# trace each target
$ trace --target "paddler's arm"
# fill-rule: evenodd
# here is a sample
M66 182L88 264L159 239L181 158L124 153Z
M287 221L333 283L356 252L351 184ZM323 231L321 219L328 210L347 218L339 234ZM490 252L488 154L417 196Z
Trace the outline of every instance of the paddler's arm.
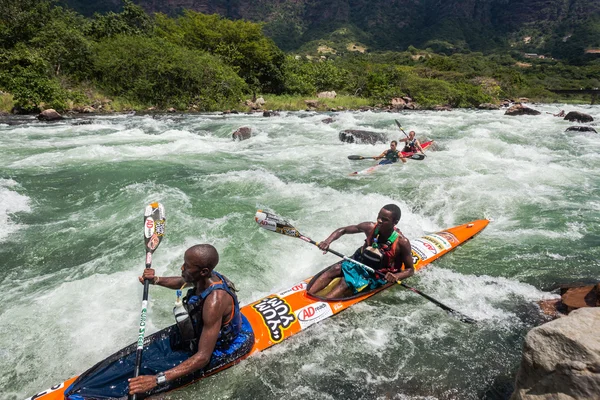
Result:
M423 148L422 148L420 143L418 139L417 139L415 143L416 143L417 147L422 154L424 154Z
M139 281L143 284L145 279L149 280L151 284L153 284L173 289L180 289L185 281L181 276L167 277L159 277L155 275L154 269L150 268L146 268L143 272L142 276L138 277Z
M377 160L385 157L387 153L387 150L385 151L378 156L376 156L373 158Z
M397 245L398 252L396 256L396 265L404 265L404 271L394 274L388 272L386 275L386 280L389 282L395 282L403 280L413 275L414 273L414 267L413 263L412 252L409 240L403 236L399 241Z
M199 341L199 347L197 352L179 365L164 372L167 382L190 374L205 367L209 362L215 347L221 327L222 319L227 307L229 295L223 291L213 291L206 299L203 308L203 326L201 335ZM145 393L157 386L156 375L146 375L129 379L129 394L141 393Z
M342 236L346 234L353 234L362 232L366 234L372 230L375 224L376 223L370 222L363 222L356 225L352 225L336 229L327 239L318 243L318 247L325 252L328 250L330 243L338 239Z

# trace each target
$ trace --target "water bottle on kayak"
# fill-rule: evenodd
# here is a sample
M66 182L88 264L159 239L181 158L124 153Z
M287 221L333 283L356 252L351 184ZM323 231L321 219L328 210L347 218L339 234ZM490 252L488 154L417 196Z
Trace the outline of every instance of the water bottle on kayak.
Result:
M183 304L182 299L182 290L180 289L176 291L177 298L173 312L179 331L184 341L195 340L195 334L192 322L186 309Z

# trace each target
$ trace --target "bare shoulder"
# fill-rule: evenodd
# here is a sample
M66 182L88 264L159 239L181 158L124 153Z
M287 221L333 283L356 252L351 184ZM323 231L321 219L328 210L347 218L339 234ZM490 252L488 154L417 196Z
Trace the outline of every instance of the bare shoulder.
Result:
M373 230L376 224L374 222L370 221L366 221L358 224L356 226L358 230L365 233L369 233L372 229Z

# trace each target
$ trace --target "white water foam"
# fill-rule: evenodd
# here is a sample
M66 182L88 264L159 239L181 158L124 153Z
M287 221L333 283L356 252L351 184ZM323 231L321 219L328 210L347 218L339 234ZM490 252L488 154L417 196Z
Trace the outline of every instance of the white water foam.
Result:
M0 242L3 241L20 228L20 225L12 220L11 215L20 212L30 212L31 210L29 197L23 195L12 189L18 188L19 184L15 181L11 179L0 179L0 224L2 228L0 231Z

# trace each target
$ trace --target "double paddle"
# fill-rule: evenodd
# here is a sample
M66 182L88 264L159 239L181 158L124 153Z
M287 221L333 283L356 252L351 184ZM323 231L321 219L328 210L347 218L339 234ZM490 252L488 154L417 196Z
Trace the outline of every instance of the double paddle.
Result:
M297 229L288 222L280 217L274 214L258 210L255 217L255 221L264 229L285 235L298 238L313 245L318 246L318 242L316 242L310 238L301 234ZM477 321L449 307L427 295L416 289L407 285L400 281L396 281L399 285L420 295L438 306L465 323L476 323ZM345 260L353 263L372 273L379 275L383 278L386 275L375 270L368 266L350 258L329 248L327 251Z
M164 206L158 202L154 202L145 207L144 218L144 236L146 255L145 268L151 268L152 260L152 254L157 248L164 237L166 220ZM145 278L140 322L138 334L135 365L134 377L138 377L140 372L144 342L149 288L150 281ZM129 395L130 399L135 400L137 395Z
M350 155L349 154L348 159L353 160L376 159L377 159L377 157L373 157L356 155ZM426 157L424 156L426 155L422 154L415 153L410 156L406 157L407 158L415 160L422 160Z

